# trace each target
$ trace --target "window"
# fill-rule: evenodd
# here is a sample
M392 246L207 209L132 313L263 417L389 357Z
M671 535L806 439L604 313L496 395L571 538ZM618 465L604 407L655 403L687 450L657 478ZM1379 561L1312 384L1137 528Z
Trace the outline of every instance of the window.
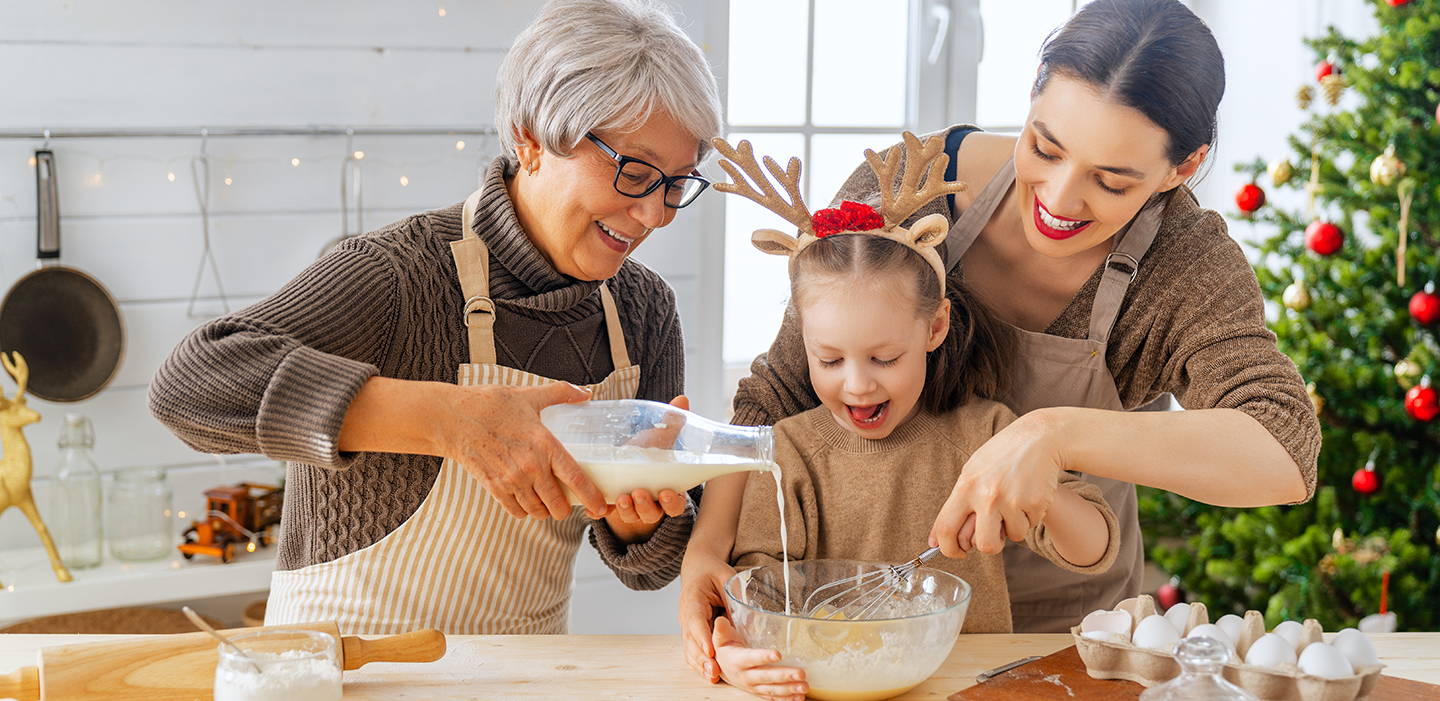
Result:
M863 163L864 148L880 149L898 141L902 130L914 129L911 46L912 0L730 0L728 98L729 141L750 140L758 156L770 155L783 165L792 156L802 159L802 192L810 212L827 207L831 197L856 166ZM785 258L762 254L750 244L751 232L764 227L794 233L794 226L750 200L729 195L726 206L724 357L728 387L745 374L752 357L767 349L779 327L789 293Z

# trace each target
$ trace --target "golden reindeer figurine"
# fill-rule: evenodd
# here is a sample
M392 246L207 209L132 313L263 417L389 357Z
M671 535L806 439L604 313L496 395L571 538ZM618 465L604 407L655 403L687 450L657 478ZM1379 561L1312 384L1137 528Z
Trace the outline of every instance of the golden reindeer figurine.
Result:
M12 506L20 508L39 535L51 561L53 569L59 582L68 582L73 579L62 563L52 539L37 510L30 486L32 475L32 456L27 442L22 433L22 427L39 421L41 416L26 405L24 394L28 375L28 365L18 352L12 353L13 361L0 351L0 362L18 385L14 400L0 396L0 442L3 446L3 457L0 461L0 513Z

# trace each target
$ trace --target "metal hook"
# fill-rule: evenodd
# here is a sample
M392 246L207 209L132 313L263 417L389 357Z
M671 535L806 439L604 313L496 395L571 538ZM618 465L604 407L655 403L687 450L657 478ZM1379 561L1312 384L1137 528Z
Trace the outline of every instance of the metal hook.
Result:
M49 128L44 128L43 133L44 139L41 150L48 150L50 144L51 134Z
M229 314L228 299L223 287L217 261L212 248L208 221L210 192L210 175L209 160L206 151L207 130L202 130L202 142L201 155L190 160L191 172L201 216L203 244L202 254L187 308L187 316L194 318L204 318L204 314L197 316L195 309L200 285L208 261L218 291L223 312Z

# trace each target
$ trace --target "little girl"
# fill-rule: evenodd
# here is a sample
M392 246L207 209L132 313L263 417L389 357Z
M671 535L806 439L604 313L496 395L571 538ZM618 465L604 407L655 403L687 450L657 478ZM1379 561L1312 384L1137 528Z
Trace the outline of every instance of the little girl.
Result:
M907 217L903 202L882 202L883 216L866 205L846 202L840 210L821 210L796 239L777 232L756 232L756 245L764 250L792 255L790 312L799 315L811 381L822 406L779 422L774 429L786 514L790 560L829 558L895 562L910 559L926 547L935 518L973 451L1016 418L1004 405L980 396L1000 396L1007 340L984 308L964 291L957 276L947 280L934 246L945 237L946 224L922 219L907 231L895 224ZM1098 488L1066 473L1042 522L1027 534L1024 544L1067 570L1094 574L1108 570L1118 551L1118 522ZM732 493L708 488L691 544L694 556L715 555L734 534L728 562L740 569L780 561L782 552L773 476L750 474L737 515ZM745 649L728 620L718 618L712 640L721 675L732 684L763 697L798 698L808 690L801 670L781 666L777 651ZM935 559L927 565L961 576L973 589L963 632L1011 632L1010 608L1001 555L971 552L961 560Z

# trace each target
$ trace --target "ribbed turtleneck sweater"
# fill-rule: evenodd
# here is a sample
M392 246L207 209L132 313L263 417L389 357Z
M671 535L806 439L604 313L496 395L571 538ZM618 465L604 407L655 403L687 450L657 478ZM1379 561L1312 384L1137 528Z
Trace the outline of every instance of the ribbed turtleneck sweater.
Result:
M883 439L866 439L842 427L824 405L781 421L774 426L776 461L780 469L788 539L786 551L792 560L843 559L901 563L926 549L931 527L973 451L1016 418L1010 410L997 402L973 398L965 405L942 415L923 410ZM958 576L971 585L972 595L962 632L1012 632L1012 620L1002 555L971 552L963 559L935 558L926 565ZM750 473L731 560L739 568L780 562L782 552L775 480L770 473ZM1098 487L1062 471L1059 488L1071 490L1098 508L1108 528L1108 545L1100 561L1084 568L1068 562L1056 551L1044 523L1029 530L1024 544L1065 569L1090 575L1106 572L1116 559L1120 543L1119 523Z
M436 456L339 452L336 444L344 416L360 387L372 376L455 383L459 364L470 362L462 316L464 304L449 243L461 237L462 204L455 205L418 214L341 244L274 294L252 306L207 323L183 340L160 368L150 386L150 411L190 447L208 453L259 453L288 462L277 570L288 570L330 561L378 542L412 515L432 488L443 461ZM597 281L580 281L553 269L521 228L506 190L504 164L498 159L488 169L474 227L489 250L490 293L499 308L494 329L498 364L577 384L597 383L614 371ZM673 291L656 273L629 259L609 283L631 360L642 368L637 398L667 402L684 391L683 341ZM627 587L657 589L675 578L694 517L667 518L647 544L620 545L602 521L592 525L591 542Z

